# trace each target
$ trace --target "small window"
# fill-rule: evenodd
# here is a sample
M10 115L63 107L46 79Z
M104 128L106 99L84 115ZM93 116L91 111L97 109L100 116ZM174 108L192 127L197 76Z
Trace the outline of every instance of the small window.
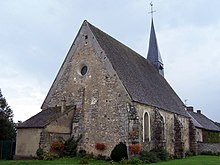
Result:
M88 67L86 65L82 67L81 70L81 75L83 75L83 76L87 73L88 69Z

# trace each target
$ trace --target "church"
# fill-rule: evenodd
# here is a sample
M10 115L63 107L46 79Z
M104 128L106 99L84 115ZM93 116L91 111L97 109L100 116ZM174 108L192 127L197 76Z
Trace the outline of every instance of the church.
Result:
M136 143L141 144L142 150L149 150L162 147L166 149L171 155L179 155L183 156L187 152L195 152L195 127L192 122L184 104L169 84L164 77L164 65L159 50L153 20L152 18L148 52L145 58L85 20L82 25L43 103L41 107L42 111L24 122L19 124L17 134L16 156L36 156L37 149L41 148L45 151L49 151L52 142L60 137L66 140L71 137L77 138L81 136L79 144L79 148L95 155L100 155L110 156L111 152L118 143L122 142L127 146L129 152L129 145ZM95 148L97 143L103 143L106 149L101 151Z

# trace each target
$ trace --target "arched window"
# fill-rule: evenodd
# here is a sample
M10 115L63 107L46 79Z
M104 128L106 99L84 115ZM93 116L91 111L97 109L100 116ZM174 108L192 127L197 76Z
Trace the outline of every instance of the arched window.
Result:
M150 129L150 117L148 113L149 112L144 112L143 119L143 142L147 142L151 140Z

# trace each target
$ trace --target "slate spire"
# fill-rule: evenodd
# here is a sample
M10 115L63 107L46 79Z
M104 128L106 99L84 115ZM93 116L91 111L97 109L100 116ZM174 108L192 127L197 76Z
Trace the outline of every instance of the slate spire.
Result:
M154 26L153 19L152 17L151 25L150 38L149 42L149 46L148 51L147 58L152 65L154 65L154 66L161 75L164 76L164 70L163 63L160 53L157 42L157 40Z

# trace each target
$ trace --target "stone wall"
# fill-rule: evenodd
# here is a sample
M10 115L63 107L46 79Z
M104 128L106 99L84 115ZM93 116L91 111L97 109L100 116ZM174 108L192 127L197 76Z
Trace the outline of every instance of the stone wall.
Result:
M198 153L209 151L213 152L214 153L220 152L220 143L204 143L198 142Z
M183 126L179 119L178 119L177 115L174 115L174 155L176 156L185 157L184 145L183 138Z
M51 143L56 140L63 140L65 141L70 138L70 134L59 133L49 132L45 130L43 130L40 135L40 141L38 143L38 149L39 147L42 148L46 153L46 151L50 151Z
M93 35L86 27L82 27L82 28L69 52L55 81L47 96L43 105L43 109L47 107L52 107L61 104L61 100L64 96L66 99L66 105L71 105L73 104L77 106L72 122L72 136L77 136L82 135L82 138L79 144L79 148L91 152L95 155L101 154L104 155L109 156L112 150L119 142L123 142L127 143L128 139L128 113L127 103L131 104L130 98L108 59L103 51L98 44ZM106 146L106 150L102 151L95 150L96 143L104 143ZM82 75L82 69L86 66L87 70Z
M183 156L185 152L189 151L190 146L189 145L189 119L183 116L177 115L174 118L174 114L157 108L141 104L136 103L136 109L139 117L140 125L140 141L138 142L142 143L142 147L144 150L148 150L148 151L156 147L165 147L168 152L173 155L175 155L175 152L182 150L182 154L179 154ZM146 112L149 116L150 131L149 135L150 137L148 141L144 141L144 115ZM176 128L176 132L180 132L181 133L177 136L175 132Z
M194 125L192 120L190 118L189 125L189 133L190 147L190 152L191 152L195 154L199 153L198 152L197 137L197 130Z

